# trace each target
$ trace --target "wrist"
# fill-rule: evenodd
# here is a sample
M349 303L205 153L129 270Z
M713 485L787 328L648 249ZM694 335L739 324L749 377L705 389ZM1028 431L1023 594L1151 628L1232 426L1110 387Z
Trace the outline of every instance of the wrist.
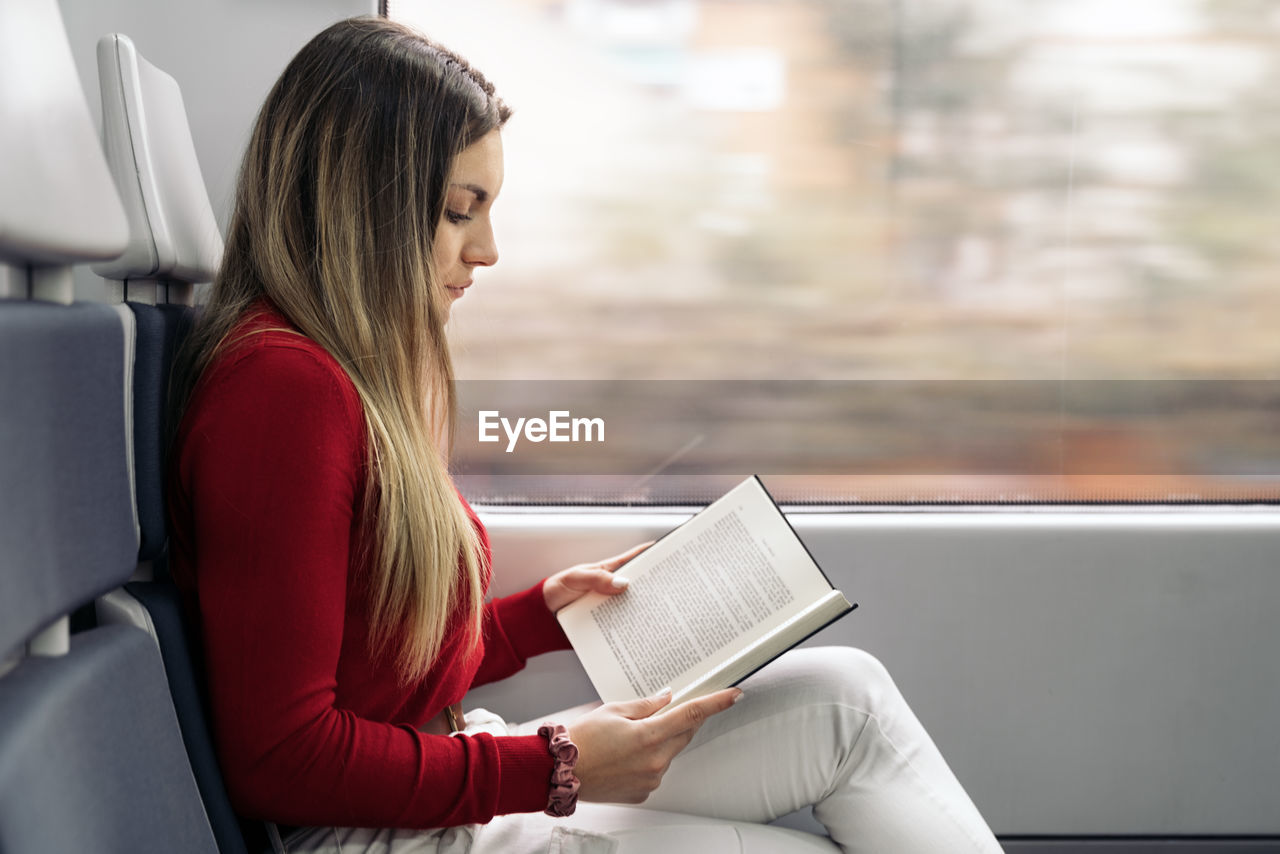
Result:
M556 586L551 577L543 579L538 586L542 597L543 602L549 612L553 614L558 610L558 594Z
M548 800L545 811L549 816L564 817L572 815L576 808L580 783L575 774L578 752L577 746L571 741L566 727L558 724L545 724L538 729L538 734L548 740L548 749L554 761L554 765L550 780Z

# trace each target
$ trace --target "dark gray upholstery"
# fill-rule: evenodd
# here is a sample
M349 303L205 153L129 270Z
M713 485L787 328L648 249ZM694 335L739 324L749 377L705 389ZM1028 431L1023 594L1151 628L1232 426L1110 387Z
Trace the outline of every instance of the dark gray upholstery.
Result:
M155 561L164 549L167 533L164 491L164 435L169 373L174 353L192 324L193 308L177 305L153 305L127 303L135 316L137 333L133 394L136 494L141 535L138 560Z
M128 579L136 562L137 545L127 464L124 401L124 339L120 317L109 306L94 304L61 305L0 299L0 507L0 640L0 656L6 655L44 625Z
M183 742L221 854L246 854L245 834L261 834L261 823L247 823L243 829L229 801L218 764L205 712L201 659L197 639L188 633L183 616L178 591L168 578L157 581L131 583L124 588L147 610L160 648L170 691L180 724ZM265 847L265 838L255 839L257 850Z
M146 611L145 616L131 607L98 607L100 620L123 620L155 632L187 754L220 854L245 854L249 847L260 851L267 843L260 823L245 823L243 827L231 806L219 768L206 717L198 636L186 628L177 590L161 569L167 531L165 514L164 463L165 412L169 374L174 353L190 327L194 310L185 306L128 303L138 324L134 373L133 400L136 491L141 532L140 560L155 561L157 581L129 583L124 590Z
M194 854L217 851L186 759L155 643L143 632L127 626L109 626L74 635L70 654L52 658L28 657L0 680L0 850L7 853L88 852L131 854L154 852Z

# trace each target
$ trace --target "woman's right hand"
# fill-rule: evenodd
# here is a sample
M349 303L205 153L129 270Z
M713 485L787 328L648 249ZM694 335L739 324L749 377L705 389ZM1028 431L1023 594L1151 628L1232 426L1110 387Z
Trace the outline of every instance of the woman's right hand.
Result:
M573 721L568 727L570 737L579 751L575 772L580 782L579 798L586 801L641 804L659 785L671 761L690 741L701 725L710 717L730 707L742 693L738 688L730 688L687 701L662 711L671 702L670 690L648 698L606 704Z

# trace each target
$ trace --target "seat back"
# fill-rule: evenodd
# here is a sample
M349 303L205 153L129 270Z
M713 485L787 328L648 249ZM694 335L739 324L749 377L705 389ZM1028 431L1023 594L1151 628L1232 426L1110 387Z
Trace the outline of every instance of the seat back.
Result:
M0 656L12 654L38 631L53 624L77 606L126 580L133 570L137 545L127 464L124 395L124 331L115 310L100 304L59 305L30 300L0 300L0 393L4 414L0 422L0 553L4 595L0 597Z
M0 264L6 268L7 299L0 303L0 482L0 567L6 593L0 600L0 656L11 656L38 631L53 625L50 651L66 649L64 614L82 593L88 596L110 587L136 548L128 474L128 435L125 408L126 334L116 313L106 306L71 305L71 263L115 256L128 242L123 210L94 134L56 0L0 4L0 151Z
M128 306L137 328L132 410L137 503L141 532L140 562L148 563L161 558L167 537L163 488L165 421L170 370L175 352L192 323L193 285L212 280L221 258L222 244L190 132L182 92L174 79L147 61L126 35L110 33L99 40L97 52L103 116L103 148L130 222L129 240L122 254L107 263L95 265L93 270L108 280L109 291Z
M225 789L206 716L198 633L187 628L177 590L163 569L167 538L165 498L165 448L168 390L172 360L193 321L192 286L213 279L223 247L197 160L180 89L175 80L146 61L128 37L114 33L99 40L98 59L102 92L105 152L131 222L130 242L121 257L93 269L108 279L109 291L123 301L137 325L132 408L137 508L141 531L136 580L98 599L97 614L99 622L144 628L158 645L185 747L220 853L239 854L265 846L261 825L238 822Z
M0 852L217 851L181 740L158 652L148 636L133 627L99 627L71 634L69 616L99 593L123 583L134 569L138 543L130 482L127 390L132 362L128 334L133 322L108 305L71 303L70 263L112 257L126 247L127 222L92 129L55 0L0 4L0 233L5 298L0 303L0 554Z

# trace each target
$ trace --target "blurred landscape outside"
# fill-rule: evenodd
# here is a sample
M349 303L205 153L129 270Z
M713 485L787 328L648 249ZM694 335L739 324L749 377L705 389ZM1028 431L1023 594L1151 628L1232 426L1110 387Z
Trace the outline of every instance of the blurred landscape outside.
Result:
M450 322L462 403L455 467L467 496L483 502L699 503L756 470L784 503L1280 501L1280 0L487 0L392 0L390 14L464 54L488 75L516 112L504 133L507 181L493 214L502 262L481 272ZM573 415L609 415L608 466L581 466L581 447L541 445L524 456L474 442L477 410L540 416L573 403Z

